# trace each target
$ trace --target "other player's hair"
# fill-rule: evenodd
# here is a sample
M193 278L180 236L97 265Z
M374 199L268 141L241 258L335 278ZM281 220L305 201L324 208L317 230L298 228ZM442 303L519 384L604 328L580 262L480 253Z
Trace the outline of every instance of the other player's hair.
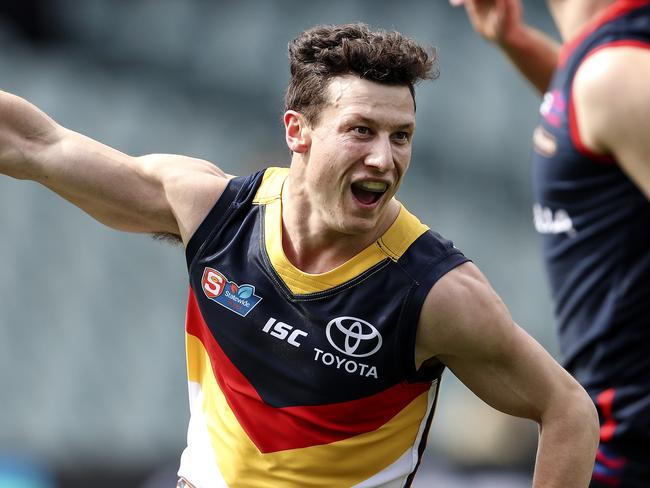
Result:
M285 110L294 110L301 113L311 126L318 122L318 115L327 102L326 90L330 81L333 77L352 74L361 78L389 85L408 85L415 104L414 85L421 80L438 78L435 50L424 48L411 39L395 31L373 30L367 25L362 23L351 23L342 25L325 25L317 26L305 31L288 44L291 76L285 97Z

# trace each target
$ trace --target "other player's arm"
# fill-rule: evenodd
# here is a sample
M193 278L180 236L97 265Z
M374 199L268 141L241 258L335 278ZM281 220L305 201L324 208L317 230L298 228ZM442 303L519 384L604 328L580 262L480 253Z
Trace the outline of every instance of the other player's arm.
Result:
M642 192L650 199L650 82L650 44L643 47L622 46L605 48L588 57L583 63L576 74L573 86L573 97L579 136L585 146L594 152L613 155L622 168Z
M591 476L599 434L599 425L595 407L585 391L540 345L513 321L505 306L475 265L466 263L449 272L434 285L425 302L419 325L416 347L416 361L418 366L427 359L434 356L446 365L460 380L489 405L505 413L534 420L539 424L540 434L533 486L541 488L587 487Z
M546 91L550 83L557 61L559 49L559 43L540 31L524 23L522 17L522 5L520 0L449 0L452 6L464 6L468 17L474 29L487 40L497 45L525 78L542 94Z
M41 183L79 207L99 221L113 228L129 231L173 234L187 241L226 186L228 178L222 171L206 161L175 155L149 155L141 157L130 156L61 126L32 104L17 96L0 91L0 173L19 179L29 179Z

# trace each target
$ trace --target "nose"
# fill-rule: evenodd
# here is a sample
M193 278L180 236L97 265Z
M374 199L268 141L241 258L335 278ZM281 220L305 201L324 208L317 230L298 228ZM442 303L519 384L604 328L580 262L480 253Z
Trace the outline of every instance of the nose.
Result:
M373 168L382 173L388 172L390 170L394 167L393 150L389 136L388 135L375 138L368 154L365 159L365 165Z

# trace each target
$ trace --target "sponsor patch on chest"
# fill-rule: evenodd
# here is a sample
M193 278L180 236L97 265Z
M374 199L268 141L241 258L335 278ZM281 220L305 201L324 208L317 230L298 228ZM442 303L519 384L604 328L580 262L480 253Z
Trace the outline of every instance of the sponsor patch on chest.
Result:
M254 308L255 308L263 298L255 294L255 286L250 284L243 284L239 285L233 281L228 280L224 274L214 268L206 267L202 276L201 285L203 292L207 298L217 303L227 309L243 317L244 317Z

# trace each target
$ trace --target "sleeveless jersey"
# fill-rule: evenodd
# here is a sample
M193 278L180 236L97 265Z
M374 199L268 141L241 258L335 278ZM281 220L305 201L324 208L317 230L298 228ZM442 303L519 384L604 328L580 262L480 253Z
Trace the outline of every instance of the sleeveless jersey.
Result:
M628 445L638 444L647 453L650 436L650 203L611 157L591 153L581 141L572 99L572 81L582 62L599 49L612 46L632 46L650 48L650 0L619 0L611 5L573 42L563 46L555 74L541 108L542 119L534 134L533 173L535 199L534 218L536 228L543 236L543 251L551 286L559 329L559 342L566 366L592 395L600 408L603 442L625 437Z
M187 257L190 279L190 292L186 322L187 362L191 413L187 447L182 456L179 474L197 487L408 487L418 466L434 410L443 365L436 363L415 371L414 358L416 329L422 304L431 287L441 276L467 260L452 244L429 230L402 206L398 218L381 238L338 268L321 274L308 274L292 266L282 250L281 189L289 170L272 168L245 178L234 178L187 245Z

